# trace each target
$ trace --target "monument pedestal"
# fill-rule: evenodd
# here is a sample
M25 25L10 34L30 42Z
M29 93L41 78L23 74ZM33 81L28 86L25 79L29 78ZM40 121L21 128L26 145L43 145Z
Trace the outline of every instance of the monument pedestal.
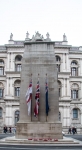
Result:
M57 67L55 57L54 46L54 42L50 41L49 40L49 35L47 35L48 37L48 39L44 40L42 36L37 32L33 40L27 41L25 41L24 46L25 44L25 49L24 54L22 60L21 82L20 99L20 119L18 123L17 122L17 127L16 138L22 139L35 138L53 138L62 139L62 127L61 123L58 122L59 118L58 113L59 115L59 104L58 87L57 78L58 76L57 71ZM29 85L29 83L32 79L32 94L31 107L31 111L30 115L28 115L27 110L28 110L25 98L26 92ZM36 89L37 81L39 81L40 86L40 90L39 107L38 112L39 112L37 117L34 116L35 101ZM48 91L47 98L46 97L46 90L45 86L47 80L48 87ZM50 112L46 113L46 109L49 104L49 111Z
M17 129L16 138L24 139L33 138L45 138L58 139L62 139L63 137L62 133L61 135L62 131L62 126L60 122L54 122L56 123L52 122L21 122L17 123Z

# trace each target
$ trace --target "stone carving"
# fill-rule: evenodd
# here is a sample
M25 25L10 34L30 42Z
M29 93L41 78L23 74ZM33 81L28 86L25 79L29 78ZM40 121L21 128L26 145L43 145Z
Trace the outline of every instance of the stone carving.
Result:
M49 36L50 36L48 32L47 31L46 37L49 38Z
M11 32L10 36L10 40L13 40L13 34Z
M33 34L32 38L32 41L43 41L44 39L43 35L42 35L37 31L36 33L35 31L35 37Z
M25 41L26 40L31 40L29 38L29 34L27 30Z
M29 34L27 30L26 37L27 38L29 38Z
M50 37L49 39L50 36L48 32L47 31L46 38L47 36L46 41L51 41Z
M65 32L63 36L63 41L67 41L67 36L66 38Z

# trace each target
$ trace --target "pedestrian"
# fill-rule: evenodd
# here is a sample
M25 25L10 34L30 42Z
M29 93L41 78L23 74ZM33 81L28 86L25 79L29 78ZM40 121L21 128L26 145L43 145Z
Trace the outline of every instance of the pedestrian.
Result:
M77 135L77 128L75 126L75 132Z
M69 127L68 131L68 135L70 133L71 135L71 127Z
M9 131L11 134L11 127L9 127Z
M73 126L72 130L73 136L75 133L75 128Z
M4 133L7 133L7 128L8 127L4 126Z

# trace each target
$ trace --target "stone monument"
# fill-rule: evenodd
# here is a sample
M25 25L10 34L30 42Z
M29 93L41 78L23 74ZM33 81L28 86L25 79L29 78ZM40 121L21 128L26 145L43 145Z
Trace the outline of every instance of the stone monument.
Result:
M26 40L24 44L25 45L25 49L24 54L22 60L21 82L20 102L20 118L18 124L17 122L17 127L16 138L26 139L31 138L52 138L62 139L62 124L58 121L59 119L59 101L58 94L57 75L57 70L55 58L54 47L54 42L51 41L48 33L46 39L43 38L39 32L36 32L34 37L34 35L33 34L33 39ZM31 112L29 116L28 115L26 102L25 97L26 92L29 85L29 83L32 78L32 95L31 108ZM39 108L39 112L38 117L34 117L35 93L36 95L36 85L39 78L40 90ZM45 99L45 82L47 76L48 88L48 97L49 109L48 116L46 116L46 108Z

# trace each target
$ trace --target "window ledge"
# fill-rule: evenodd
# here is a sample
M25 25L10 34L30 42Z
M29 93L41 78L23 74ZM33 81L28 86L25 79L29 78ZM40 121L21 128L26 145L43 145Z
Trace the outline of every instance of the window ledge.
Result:
M72 118L72 120L80 120L77 118Z

